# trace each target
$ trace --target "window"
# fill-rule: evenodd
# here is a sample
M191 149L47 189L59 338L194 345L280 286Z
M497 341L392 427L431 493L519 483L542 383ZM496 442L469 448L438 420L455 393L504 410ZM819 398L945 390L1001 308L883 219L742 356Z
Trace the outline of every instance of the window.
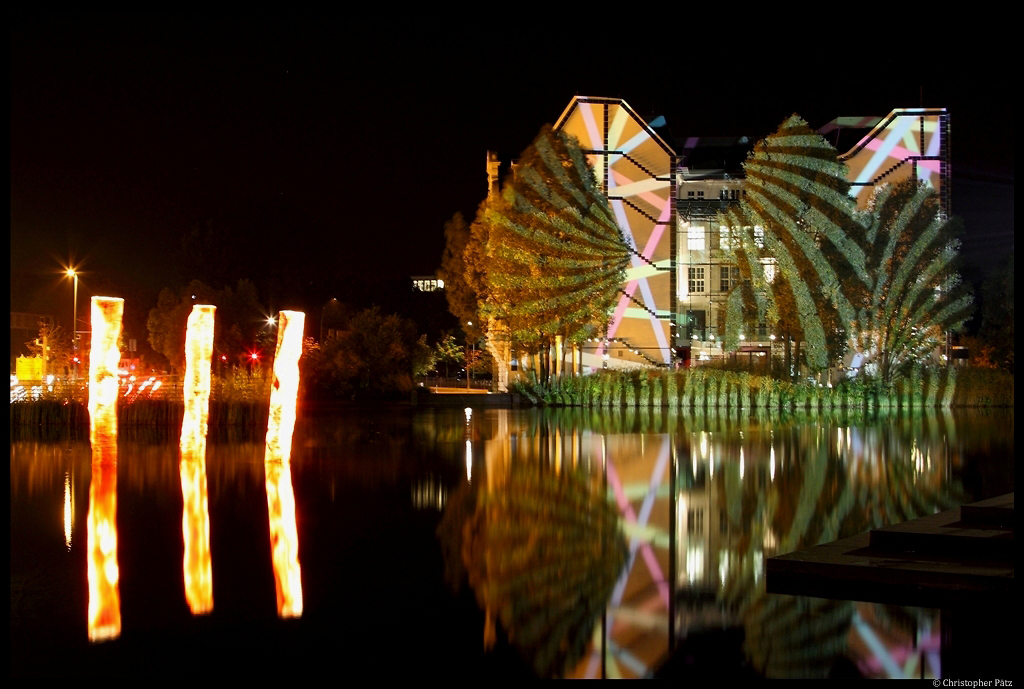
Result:
M720 266L720 292L726 293L739 282L739 268L734 266Z
M701 251L705 250L706 227L699 225L691 225L688 230L687 249L691 251Z
M690 294L699 293L703 293L705 290L704 286L705 272L704 267L690 267L688 270L688 285Z
M759 248L764 248L764 231L763 227L759 226L754 226L754 239L755 245Z
M719 244L720 248L725 250L733 248L732 236L729 228L725 226L720 226L719 231Z
M762 259L762 263L765 279L769 283L773 283L775 275L775 267L774 259Z
M697 194L698 199L703 199L704 197L704 191L702 190L700 191L698 191Z
M694 191L688 191L687 194L687 198L690 199L694 198L695 194Z

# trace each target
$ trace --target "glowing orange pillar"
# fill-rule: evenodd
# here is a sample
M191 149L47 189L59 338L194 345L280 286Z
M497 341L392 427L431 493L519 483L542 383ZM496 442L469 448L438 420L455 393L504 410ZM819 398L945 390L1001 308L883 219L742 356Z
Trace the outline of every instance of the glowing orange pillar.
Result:
M290 473L290 451L295 422L299 380L298 362L301 355L304 324L304 312L280 311L278 322L278 336L271 392L265 459L266 483L272 554L279 617L300 617L303 607L294 495Z
M182 525L184 550L183 565L184 586L186 599L193 614L209 613L213 609L212 567L210 549L207 483L205 461L216 306L195 305L187 321L185 345L185 377L183 383L184 412L180 441L180 473L183 501Z
M91 301L92 338L90 351L89 390L90 437L92 452L92 469L87 526L87 572L89 588L88 619L88 634L91 642L119 637L121 627L119 589L119 569L117 557L116 494L117 468L117 420L118 366L120 355L117 344L122 328L123 299L94 296Z

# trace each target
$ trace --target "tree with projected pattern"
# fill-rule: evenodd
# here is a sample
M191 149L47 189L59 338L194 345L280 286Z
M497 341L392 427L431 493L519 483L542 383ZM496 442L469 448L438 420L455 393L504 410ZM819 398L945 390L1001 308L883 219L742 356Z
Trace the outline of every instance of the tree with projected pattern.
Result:
M569 345L599 334L608 320L623 281L630 251L586 160L575 139L546 125L523 154L504 183L500 196L487 200L465 253L486 256L481 277L481 316L500 322L516 350L546 354L558 335Z

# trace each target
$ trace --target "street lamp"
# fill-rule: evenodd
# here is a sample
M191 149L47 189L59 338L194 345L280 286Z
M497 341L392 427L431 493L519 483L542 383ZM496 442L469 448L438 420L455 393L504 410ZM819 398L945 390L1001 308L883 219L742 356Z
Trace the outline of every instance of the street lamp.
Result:
M468 355L469 353L467 352L466 362L467 384L467 390L471 389L470 388L470 380L471 376L470 363L470 358ZM467 326L472 327L472 321L467 322ZM468 341L470 336L467 331L467 339ZM472 342L470 341L470 342L472 346Z
M74 358L73 374L73 378L77 378L77 302L78 274L74 269L69 267L65 274L69 277L73 278L73 323L72 334Z

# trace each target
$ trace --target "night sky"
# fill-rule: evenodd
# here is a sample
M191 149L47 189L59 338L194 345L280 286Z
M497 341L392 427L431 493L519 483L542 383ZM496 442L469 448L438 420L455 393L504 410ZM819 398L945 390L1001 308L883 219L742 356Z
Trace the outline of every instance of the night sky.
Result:
M952 56L944 63L915 51L906 59L876 57L870 66L822 65L818 54L773 53L749 61L675 43L670 47L557 40L557 51L540 49L541 34L370 28L360 22L277 22L50 17L43 19L14 18L11 31L11 242L12 310L43 311L70 321L70 286L58 273L71 259L82 268L80 311L90 293L126 297L127 319L142 324L161 287L177 287L193 277L182 241L191 232L214 239L204 266L225 281L250 277L269 308L318 309L328 297L367 304L409 276L435 273L443 250L443 224L457 210L470 217L486 192L485 151L517 156L544 123L554 122L575 94L622 97L647 121L664 114L673 137L740 134L762 139L793 111L817 128L839 115L883 115L898 107L948 107L952 113L953 211L968 224L964 252L975 273L991 267L1013 247L1013 130L1009 96L999 97L992 63ZM566 37L580 29L565 25Z

